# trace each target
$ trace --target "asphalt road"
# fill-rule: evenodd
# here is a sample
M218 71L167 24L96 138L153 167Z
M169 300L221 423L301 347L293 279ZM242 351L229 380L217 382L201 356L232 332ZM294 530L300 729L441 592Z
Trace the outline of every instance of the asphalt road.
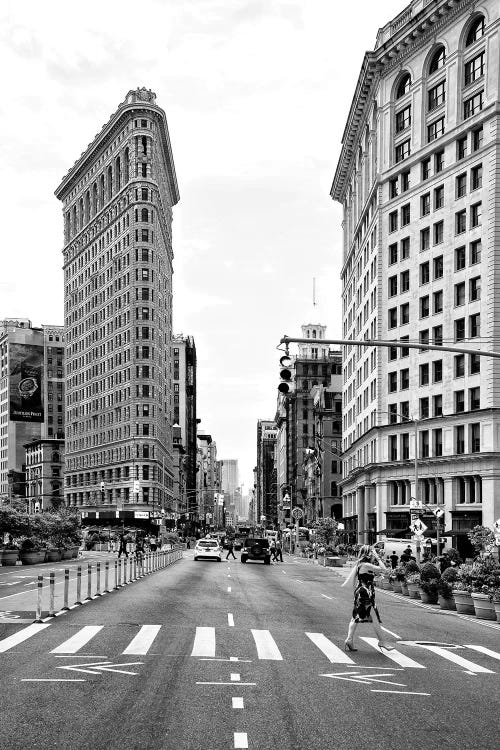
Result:
M496 750L498 746L498 718L500 714L500 625L440 612L387 591L376 591L384 625L397 650L383 653L375 647L371 625L359 626L356 639L357 652L348 654L343 651L352 593L337 572L291 558L269 567L259 563L194 561L189 550L182 561L40 625L0 621L0 748L39 748L161 750L223 750L235 748L286 750L343 750L349 748L439 748Z

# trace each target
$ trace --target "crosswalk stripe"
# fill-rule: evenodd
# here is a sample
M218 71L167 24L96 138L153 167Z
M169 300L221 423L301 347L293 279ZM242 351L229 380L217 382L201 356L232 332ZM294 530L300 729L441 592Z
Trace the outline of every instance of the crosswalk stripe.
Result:
M500 653L494 651L483 646L475 645L467 645L464 647L466 647L487 655L495 659L500 660Z
M259 659L272 660L284 660L269 630L256 630L252 629L251 632L255 642Z
M383 653L386 657L403 667L406 667L418 669L425 669L424 665L420 664L404 654L395 649L391 650L384 649ZM361 639L374 648L374 649L379 650L378 643L378 639L371 637L362 637Z
M454 651L446 649L441 647L428 644L418 643L415 645L428 650L462 667L470 672L477 673L486 673L493 674L492 670L490 670L474 663L460 656Z
M196 627L196 633L191 656L204 657L215 657L215 627Z
M27 627L0 641L0 653L5 652L19 644L43 630L51 624L49 623L45 624L41 623L33 623Z
M152 644L161 628L161 625L143 625L137 634L122 653L125 655L143 655L147 654Z
M50 653L63 653L68 654L77 652L93 638L104 626L100 625L98 626L85 626L82 628L74 635L52 650Z
M313 642L328 659L332 663L354 664L355 662L343 651L339 648L321 633L314 633L306 632L306 636Z

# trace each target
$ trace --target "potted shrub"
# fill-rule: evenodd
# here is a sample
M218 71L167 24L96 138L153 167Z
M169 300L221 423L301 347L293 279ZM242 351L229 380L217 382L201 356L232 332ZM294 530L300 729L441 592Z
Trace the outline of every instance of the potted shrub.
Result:
M409 597L413 599L420 599L420 586L421 578L419 572L412 572L407 575L407 585L409 593Z
M497 621L500 623L500 583L495 587L493 591L493 603Z
M420 583L420 596L423 603L434 604L438 604L438 592L437 583L440 577L439 571L434 563L430 562L426 562L422 567L420 573L421 580Z
M23 565L38 564L45 561L45 548L43 548L39 540L34 537L28 537L23 539L20 545L19 556Z
M0 563L5 566L15 566L19 557L19 548L13 541L9 541L2 545L0 549Z
M471 593L476 615L479 619L496 620L496 615L493 601L494 593L500 574L500 568L498 562L491 557L485 557L477 558L472 565L472 588Z
M452 593L455 601L457 612L461 614L475 614L475 609L471 595L472 585L472 563L465 563L459 566L456 580L453 585L452 589Z
M449 566L442 574L437 583L438 593L438 602L441 609L450 610L456 610L456 606L452 591L458 575L457 567Z

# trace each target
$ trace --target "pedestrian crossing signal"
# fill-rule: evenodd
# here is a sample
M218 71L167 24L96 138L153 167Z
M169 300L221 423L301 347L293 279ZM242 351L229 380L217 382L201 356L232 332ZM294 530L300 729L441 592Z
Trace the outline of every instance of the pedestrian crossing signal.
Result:
M278 391L286 395L294 391L295 385L293 382L292 361L288 355L285 355L280 358L280 382L278 386Z

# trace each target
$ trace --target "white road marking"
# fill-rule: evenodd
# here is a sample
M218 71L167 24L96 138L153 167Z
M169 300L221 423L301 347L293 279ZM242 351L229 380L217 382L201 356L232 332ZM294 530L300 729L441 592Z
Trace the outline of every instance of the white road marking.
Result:
M399 640L402 638L397 634L393 632L382 626L381 625L381 629L391 635L395 638Z
M273 638L268 630L256 630L252 629L251 632L256 644L258 656L259 659L276 660L284 660Z
M194 684L201 685L219 685L223 686L228 685L233 686L236 684L233 682L210 682L198 681ZM247 683L237 682L238 688L244 686L256 686L256 682L249 682Z
M317 646L328 659L332 663L354 664L354 661L343 651L334 644L321 633L314 633L306 632L306 636Z
M231 592L231 588L229 585L227 588L227 592L231 593L229 592Z
M282 570L281 572L286 575L287 574L286 571Z
M402 687L406 687L406 684L394 682L377 678L384 677L393 677L392 673L384 673L364 675L358 672L352 672L330 673L319 675L335 679L359 683L369 685L373 682L376 683L383 683Z
M243 697L232 697L232 708L235 709L243 709L244 707L244 702Z
M395 649L391 650L383 649L383 655L400 665L399 666L420 669L425 669L425 667L404 654ZM362 637L363 640L375 649L379 651L378 643L378 639L371 637Z
M234 618L232 613L228 613L228 626L233 626L234 628Z
M215 628L211 627L197 627L191 656L215 657Z
M296 582L303 583L303 581L299 579L294 579Z
M248 749L248 744L247 733L239 732L234 732L234 749Z
M493 671L476 664L460 656L453 651L437 646L419 643L415 643L414 645L424 648L462 667L470 673L474 674L479 673L484 673L493 674Z
M93 674L99 674L103 671L132 675L136 675L139 673L120 669L118 667L138 665L144 664L141 662L120 663L115 665L111 662L108 661L104 662L98 662L79 664L68 665L57 667L57 668L71 671L75 671ZM89 669L88 667L93 667L93 669Z
M137 655L146 655L161 628L161 625L143 625L127 647L122 653L124 654Z
M61 653L69 653L67 654L75 653L90 641L103 627L102 625L98 626L85 626L79 630L76 634L61 644L50 652L54 654Z
M31 625L0 641L0 653L5 652L21 643L39 632L49 626L49 624L32 623Z
M432 694L422 692L400 691L393 690L375 689L371 689L371 692L386 693L402 694L409 695L414 695L429 696Z
M72 682L85 682L85 679L73 678L66 678L68 679L62 678L22 678L21 681L24 682L65 682L63 683Z
M241 679L241 677L239 673L231 673L230 678L232 682L239 682Z
M325 595L326 594L321 594L321 596L329 600L332 600L333 598L333 597Z
M482 646L470 645L466 645L466 647L487 655L495 659L500 660L500 653L494 651Z
M231 578L231 576L229 573L227 577L230 578Z

